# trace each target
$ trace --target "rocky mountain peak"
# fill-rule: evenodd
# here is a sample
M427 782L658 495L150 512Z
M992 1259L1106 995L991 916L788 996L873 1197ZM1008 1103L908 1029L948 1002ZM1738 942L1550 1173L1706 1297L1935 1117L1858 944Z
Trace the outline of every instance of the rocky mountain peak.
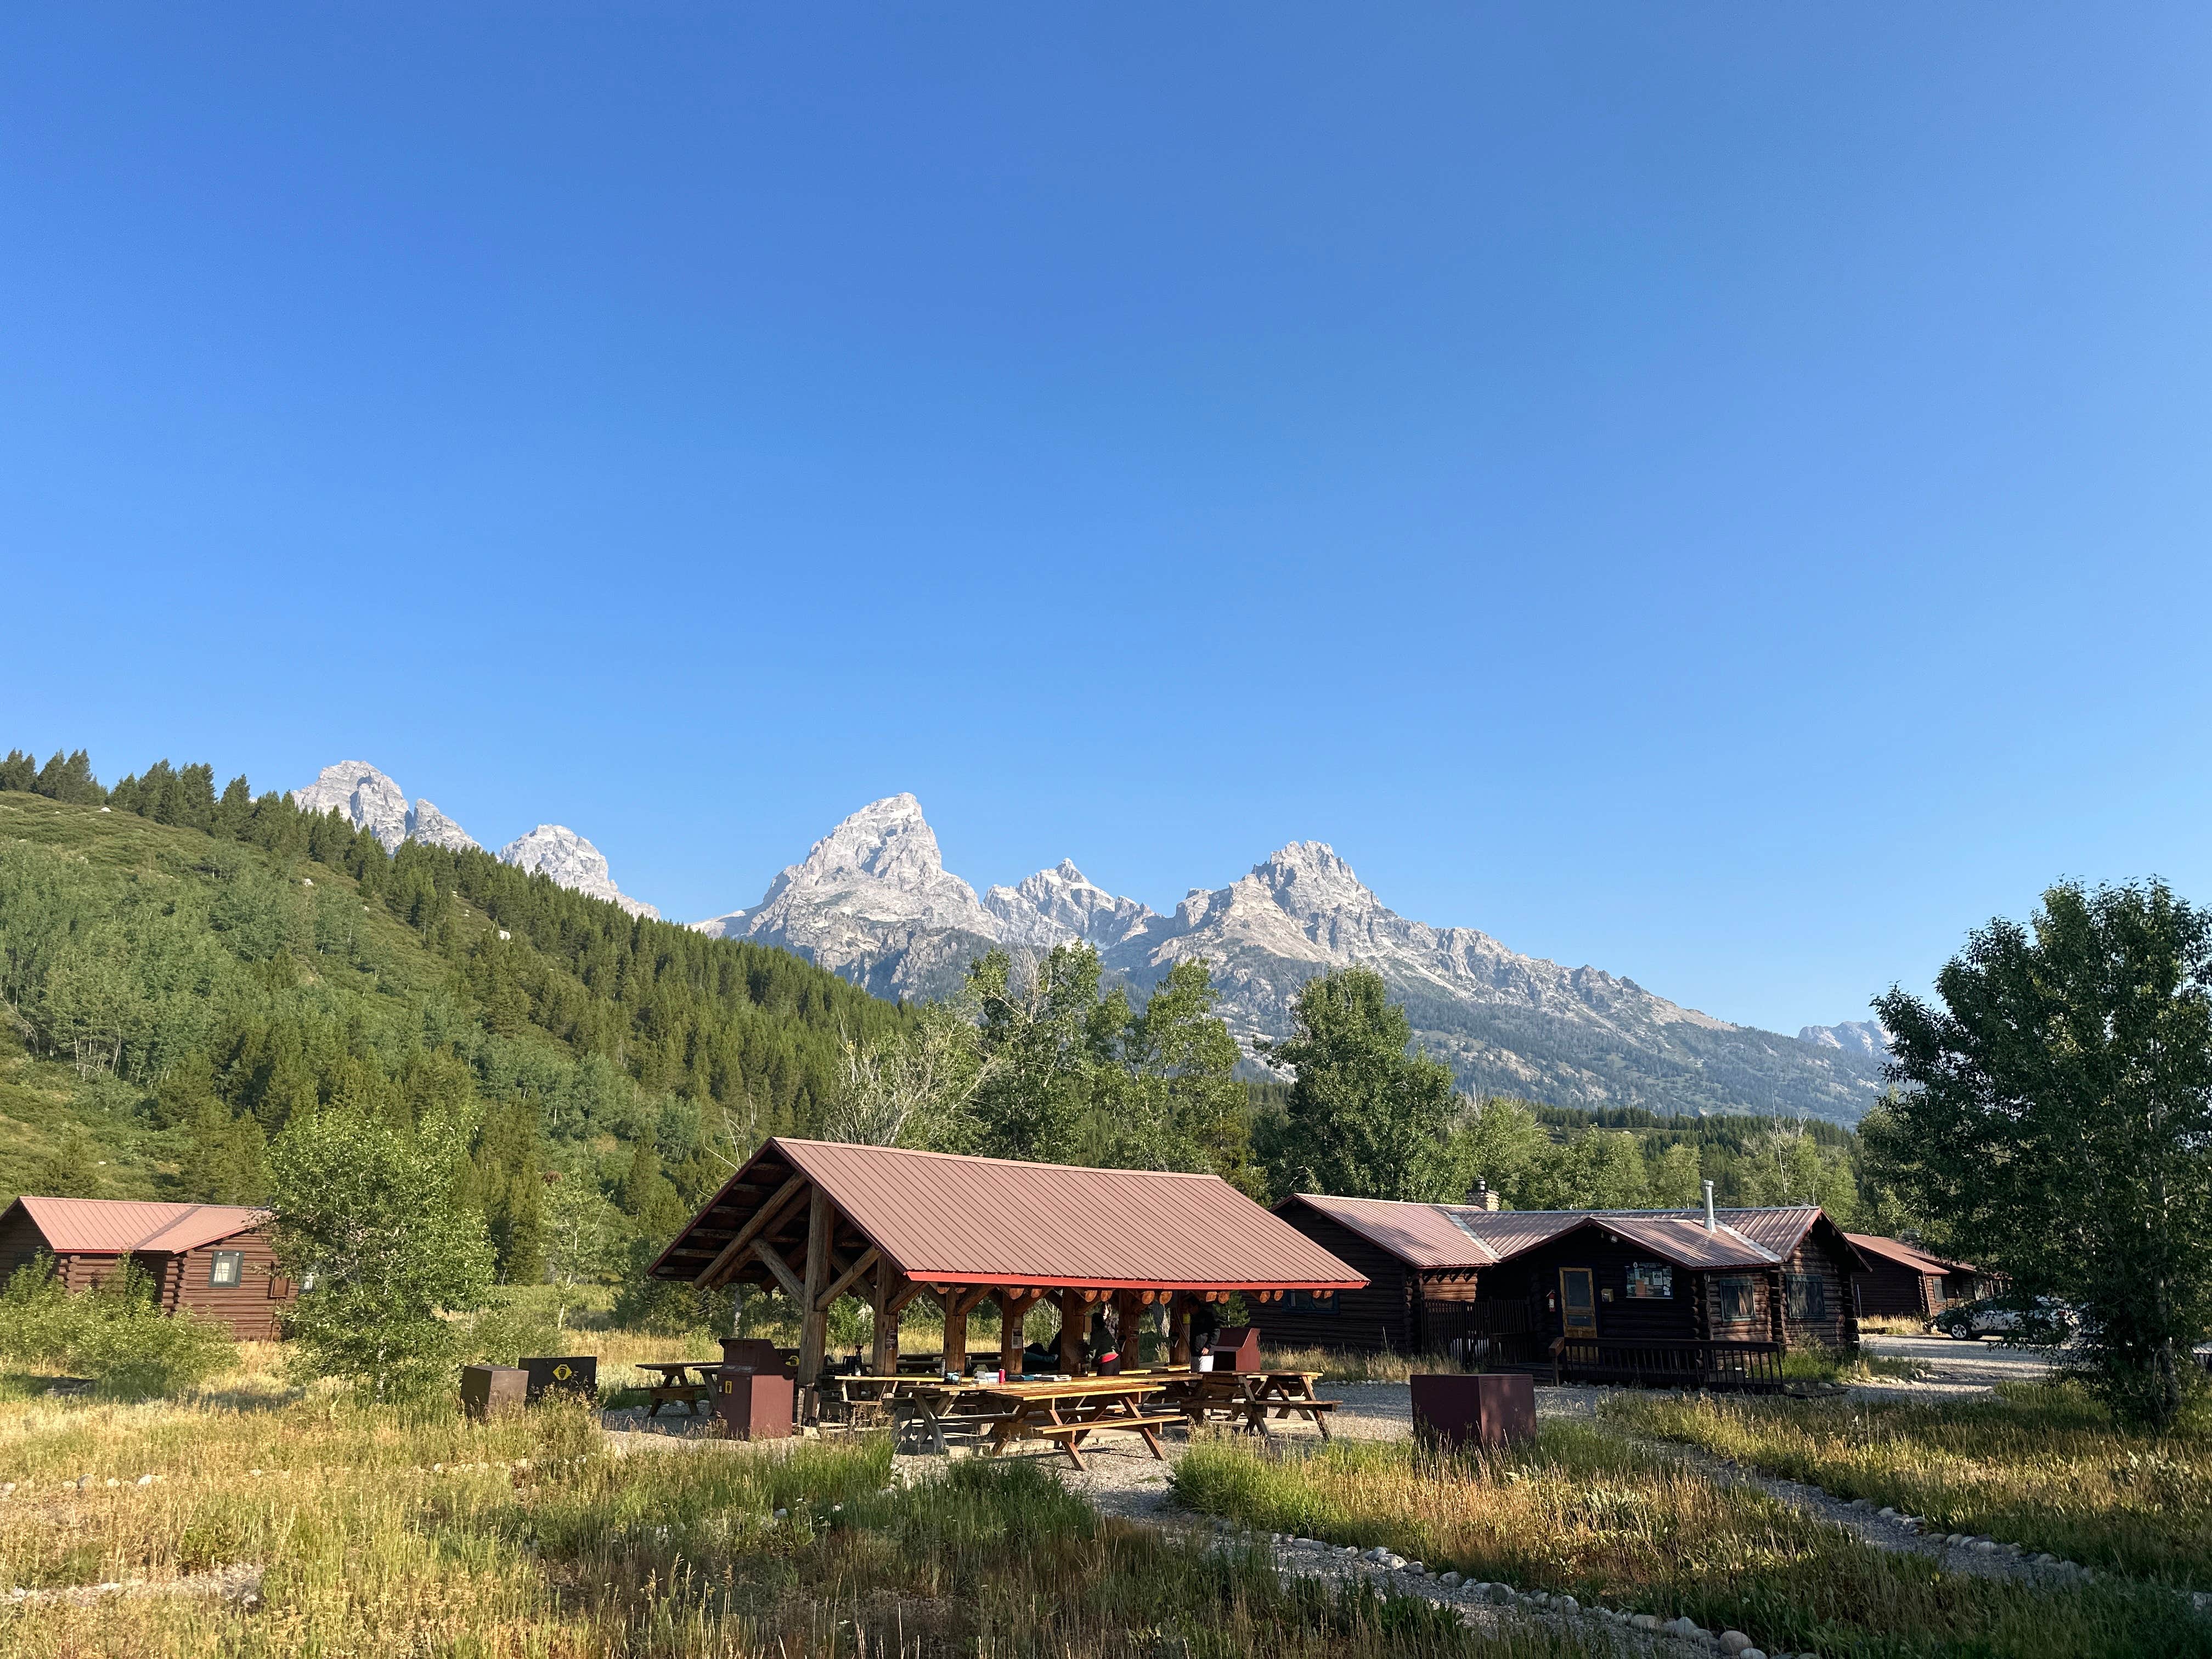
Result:
M565 825L541 824L502 848L498 855L502 861L530 872L544 874L562 887L615 903L629 915L658 921L658 909L622 894L611 880L608 861L593 844Z
M786 872L804 885L820 885L850 878L865 878L903 893L925 894L944 877L942 855L933 832L914 794L903 793L871 803L846 817L813 846L805 861Z
M1253 867L1251 873L1285 912L1304 921L1349 913L1364 914L1382 908L1377 896L1360 882L1350 866L1327 842L1295 841Z
M482 850L480 845L455 822L440 811L427 799L416 799L410 816L410 837L422 843L441 847L453 851Z
M994 885L984 895L983 906L1002 926L1005 942L1045 946L1079 939L1103 947L1124 941L1156 914L1138 902L1113 895L1090 880L1069 859L1063 859L1057 866L1034 873L1012 888Z
M426 798L410 805L397 781L365 762L343 761L323 769L313 784L289 793L296 805L308 812L341 811L357 830L368 829L390 853L409 839L455 851L483 850L479 843ZM562 825L544 825L512 842L498 855L506 862L547 874L560 884L617 903L630 915L658 919L657 909L622 895L611 881L606 860L590 842Z
M1139 996L1182 960L1206 958L1230 1030L1257 1060L1256 1042L1288 1034L1299 988L1314 975L1354 963L1375 969L1408 1010L1417 1043L1451 1064L1463 1088L1574 1104L1646 1106L1655 1109L1810 1112L1851 1121L1879 1094L1879 1066L1841 1037L1819 1048L1731 1024L1653 994L1626 978L1519 954L1473 927L1431 926L1392 912L1326 842L1291 842L1224 888L1194 888L1169 916L1097 886L1070 859L982 896L945 869L935 837L912 795L876 801L847 818L777 878L760 905L694 925L713 936L746 937L798 951L879 994L931 998L957 988L971 960L993 944L1036 950L1079 940L1097 947L1106 971Z
M317 815L337 810L358 830L368 830L388 853L395 851L410 833L412 815L404 792L392 778L365 762L348 760L324 768L313 785L289 793L299 810Z

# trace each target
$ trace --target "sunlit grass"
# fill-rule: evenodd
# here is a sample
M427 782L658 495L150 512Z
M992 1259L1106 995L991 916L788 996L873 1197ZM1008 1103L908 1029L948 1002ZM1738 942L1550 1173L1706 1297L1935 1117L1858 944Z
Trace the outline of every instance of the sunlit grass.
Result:
M1338 1443L1310 1457L1279 1457L1226 1440L1196 1444L1176 1470L1176 1492L1190 1506L1257 1528L1366 1547L1380 1544L1441 1569L1666 1616L1686 1614L1711 1628L1741 1628L1767 1650L1902 1655L2064 1656L2094 1653L2212 1653L2212 1627L2168 1592L2106 1583L2048 1591L1946 1572L1924 1557L1886 1553L1751 1488L1721 1486L1669 1458L1640 1450L1596 1427L1553 1422L1534 1443L1512 1455L1438 1461L1405 1443Z
M1985 1402L1812 1401L1620 1395L1604 1407L1612 1418L1642 1432L1682 1440L1750 1466L1928 1518L1943 1530L1988 1535L2083 1563L2200 1589L2212 1586L2212 1434L2202 1406L2175 1434L2156 1438L2118 1431L2101 1407L2073 1385L2010 1385Z
M1448 1356L1437 1354L1413 1355L1320 1348L1286 1349L1263 1349L1263 1363L1271 1369L1321 1372L1330 1382L1403 1382L1413 1375L1461 1370L1459 1363Z
M261 1606L176 1595L108 1599L91 1607L0 1601L0 1648L12 1655L448 1654L567 1659L567 1656L987 1656L990 1659L1118 1659L1122 1656L1565 1655L1575 1648L1540 1632L1486 1645L1428 1604L1280 1582L1259 1558L1105 1521L1041 1468L1024 1462L959 1462L911 1491L890 1480L890 1449L883 1438L748 1447L721 1443L611 1455L589 1411L567 1403L478 1425L445 1405L404 1411L271 1388L142 1407L40 1397L0 1403L0 1461L17 1486L0 1501L0 1590L144 1581L156 1588L241 1563L261 1570Z

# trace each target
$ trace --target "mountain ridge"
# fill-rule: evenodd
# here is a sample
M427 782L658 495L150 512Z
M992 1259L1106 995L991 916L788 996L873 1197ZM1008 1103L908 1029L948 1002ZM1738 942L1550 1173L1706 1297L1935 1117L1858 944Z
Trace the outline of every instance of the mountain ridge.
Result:
M1807 1114L1852 1122L1880 1096L1880 1059L1856 1042L1802 1039L1735 1024L1659 997L1628 977L1521 955L1474 927L1437 927L1392 912L1326 842L1291 842L1223 889L1194 889L1168 914L1097 888L1071 860L982 894L945 868L934 834L914 795L901 793L851 813L773 881L761 903L690 925L715 937L745 937L797 951L880 995L926 998L951 990L971 957L995 946L1032 951L1079 940L1097 949L1106 968L1141 993L1183 958L1206 956L1222 994L1220 1010L1249 1059L1267 1068L1266 1044L1287 1034L1297 992L1314 975L1358 963L1376 969L1407 1009L1421 1046L1450 1063L1463 1088L1523 1095L1558 1105Z
M404 792L389 775L366 762L346 760L325 768L313 784L288 792L296 805L311 812L338 811L358 830L368 830L390 854L408 839L457 851L483 850L479 842L425 798L409 804ZM592 842L565 825L541 823L501 848L496 856L509 865L544 874L560 886L614 902L633 917L661 920L658 908L623 894L612 881L607 860Z

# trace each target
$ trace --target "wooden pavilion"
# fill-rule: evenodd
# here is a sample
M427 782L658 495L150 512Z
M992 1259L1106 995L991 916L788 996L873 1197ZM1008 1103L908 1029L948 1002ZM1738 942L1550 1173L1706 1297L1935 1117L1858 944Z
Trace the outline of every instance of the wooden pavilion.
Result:
M1110 1307L1125 1332L1147 1307L1165 1304L1173 1363L1188 1364L1192 1310L1239 1293L1257 1304L1361 1289L1367 1280L1324 1248L1214 1176L1045 1164L778 1137L769 1140L678 1235L649 1270L653 1276L712 1286L747 1282L781 1288L802 1312L798 1383L811 1388L823 1368L829 1310L846 1294L866 1298L875 1312L872 1371L883 1376L896 1370L898 1314L916 1297L929 1297L943 1310L945 1369L967 1370L966 1322L988 1299L999 1307L1004 1367L1020 1371L1024 1318L1041 1301L1056 1300L1061 1315L1060 1369L1080 1371L1079 1346L1090 1314Z

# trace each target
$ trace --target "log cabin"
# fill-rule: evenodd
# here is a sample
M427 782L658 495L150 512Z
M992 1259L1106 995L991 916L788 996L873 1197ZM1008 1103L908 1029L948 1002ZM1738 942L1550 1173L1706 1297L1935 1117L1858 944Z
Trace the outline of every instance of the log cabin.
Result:
M1930 1320L1950 1306L1982 1295L1981 1275L1974 1267L1934 1255L1894 1238L1850 1233L1847 1237L1866 1263L1868 1270L1855 1281L1857 1312L1863 1316L1900 1316Z
M0 1274L8 1274L44 1255L52 1259L58 1281L70 1291L90 1289L116 1273L126 1261L135 1262L152 1282L158 1305L170 1314L184 1307L225 1324L237 1340L273 1340L280 1335L283 1313L296 1299L296 1285L283 1274L269 1242L270 1212L245 1206L25 1195L0 1211Z
M1846 1237L1817 1206L1719 1209L1704 1210L1502 1212L1481 1203L1429 1205L1300 1194L1274 1206L1280 1217L1367 1276L1369 1286L1322 1302L1294 1297L1256 1311L1271 1346L1448 1354L1495 1368L1524 1368L1582 1379L1779 1383L1779 1356L1793 1347L1852 1348L1859 1340L1852 1284L1866 1264Z

